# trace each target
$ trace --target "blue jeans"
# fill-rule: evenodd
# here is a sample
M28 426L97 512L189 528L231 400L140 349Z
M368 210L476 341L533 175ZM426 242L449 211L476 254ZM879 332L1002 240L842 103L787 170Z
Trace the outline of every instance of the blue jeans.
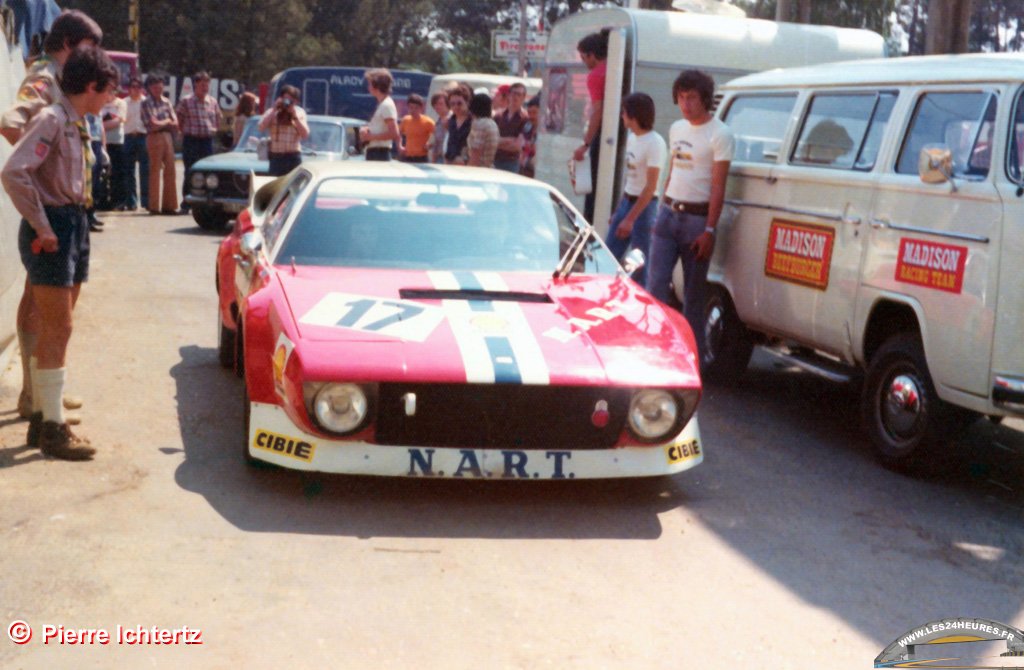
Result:
M627 215L634 205L623 196L611 218L606 239L606 244L617 260L621 261L628 250L634 248L641 250L650 263L651 231L658 205L656 199L652 199L641 213L634 224L630 237L623 239L617 237L616 232L620 224ZM631 276L636 282L642 286L646 285L647 264Z
M128 134L125 138L123 147L126 175L126 196L124 204L133 209L140 205L144 208L148 208L148 202L149 162L145 134ZM136 185L136 163L138 163L139 177Z
M646 289L662 302L668 302L672 273L677 259L682 261L684 283L683 314L692 328L699 351L702 357L705 347L704 328L704 306L709 260L697 261L695 252L691 248L692 243L703 233L706 226L706 217L674 211L666 206L660 205L651 240L651 250Z

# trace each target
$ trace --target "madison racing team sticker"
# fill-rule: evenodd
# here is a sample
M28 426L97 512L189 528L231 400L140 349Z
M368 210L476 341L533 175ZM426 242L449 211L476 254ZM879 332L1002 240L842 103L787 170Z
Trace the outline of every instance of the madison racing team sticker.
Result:
M968 251L967 247L950 245L909 238L901 238L895 272L895 280L958 294L962 291L965 267Z
M831 228L776 219L773 220L770 228L765 263L765 275L822 290L826 289L828 285L832 251L836 232Z

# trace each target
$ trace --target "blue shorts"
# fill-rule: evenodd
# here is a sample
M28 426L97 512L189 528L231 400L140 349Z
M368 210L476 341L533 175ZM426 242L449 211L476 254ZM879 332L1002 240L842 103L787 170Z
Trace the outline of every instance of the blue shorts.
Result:
M86 282L88 277L90 247L88 219L84 207L75 204L57 207L45 207L47 218L58 240L58 250L52 253L43 252L33 253L31 246L37 235L27 220L22 219L18 237L19 251L30 283L34 285L61 287L69 287Z

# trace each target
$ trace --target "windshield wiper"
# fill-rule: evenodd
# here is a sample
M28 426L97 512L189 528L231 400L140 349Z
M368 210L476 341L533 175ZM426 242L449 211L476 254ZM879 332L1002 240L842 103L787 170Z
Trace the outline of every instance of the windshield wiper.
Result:
M572 219L580 225L579 230L562 257L552 275L553 278L567 278L573 271L581 253L583 252L589 239L595 235L595 231L591 225L582 219L577 219L574 215ZM571 212L563 208L566 214L570 216Z

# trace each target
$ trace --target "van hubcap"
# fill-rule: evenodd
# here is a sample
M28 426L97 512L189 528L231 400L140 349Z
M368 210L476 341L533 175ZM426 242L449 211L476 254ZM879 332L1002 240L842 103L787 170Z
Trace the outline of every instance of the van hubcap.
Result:
M883 421L894 433L903 437L909 437L913 435L922 413L921 393L918 381L909 375L898 375L891 380L885 392L882 409Z

